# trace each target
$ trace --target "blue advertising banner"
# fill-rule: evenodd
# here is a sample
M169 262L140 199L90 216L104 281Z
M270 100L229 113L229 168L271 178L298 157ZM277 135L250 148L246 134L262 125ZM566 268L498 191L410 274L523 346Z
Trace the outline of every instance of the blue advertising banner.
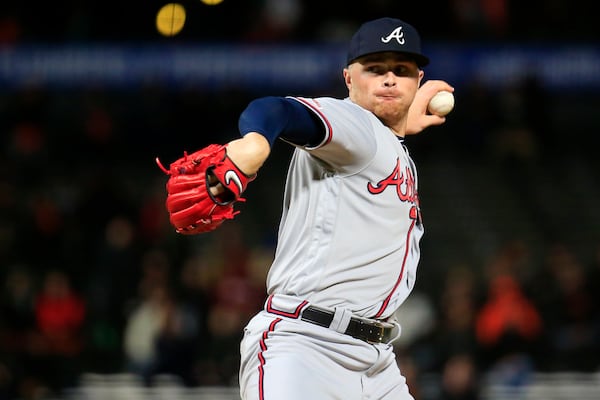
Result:
M243 90L319 90L341 82L341 69L344 65L345 49L340 45L314 46L310 45L262 46L236 45L207 45L177 46L130 45L46 46L40 45L0 48L0 88L15 89L35 85L52 88L73 88L96 87L127 89L148 85L161 85L172 89L198 88L204 90L218 90L231 87ZM596 90L600 88L600 45L480 45L435 43L424 49L433 62L425 68L426 78L447 80L457 86L477 82L491 88L514 84L526 77L536 77L547 89L574 90Z

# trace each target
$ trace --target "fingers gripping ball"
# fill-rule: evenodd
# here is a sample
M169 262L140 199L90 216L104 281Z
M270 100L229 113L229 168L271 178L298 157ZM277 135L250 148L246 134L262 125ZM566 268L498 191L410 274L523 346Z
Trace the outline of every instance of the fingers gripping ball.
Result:
M205 148L191 154L184 153L184 156L171 164L168 170L156 159L157 164L169 177L166 186L167 192L166 207L169 214L170 221L178 233L190 235L208 232L213 230L220 226L225 220L234 218L239 212L234 210L234 203L245 200L240 196L255 176L247 176L235 165L227 155L226 146L216 145L210 145Z

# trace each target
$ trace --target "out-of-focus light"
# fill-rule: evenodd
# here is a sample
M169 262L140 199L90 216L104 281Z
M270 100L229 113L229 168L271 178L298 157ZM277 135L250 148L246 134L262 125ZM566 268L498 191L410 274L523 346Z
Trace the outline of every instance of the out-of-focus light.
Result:
M201 0L202 2L203 3L207 5L217 5L223 2L223 0Z
M186 18L186 10L181 4L175 3L170 3L163 6L158 12L156 18L156 27L159 33L165 36L173 36L178 34L184 27Z

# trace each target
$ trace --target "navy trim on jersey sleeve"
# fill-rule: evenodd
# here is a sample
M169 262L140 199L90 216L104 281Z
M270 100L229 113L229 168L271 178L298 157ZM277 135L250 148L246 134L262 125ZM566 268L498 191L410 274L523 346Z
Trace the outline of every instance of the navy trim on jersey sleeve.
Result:
M239 130L242 136L250 132L257 132L266 137L272 147L278 137L299 146L310 146L319 144L323 140L325 133L325 129L321 120L301 103L292 99L281 97L270 96L256 99L250 102L240 116L238 124Z

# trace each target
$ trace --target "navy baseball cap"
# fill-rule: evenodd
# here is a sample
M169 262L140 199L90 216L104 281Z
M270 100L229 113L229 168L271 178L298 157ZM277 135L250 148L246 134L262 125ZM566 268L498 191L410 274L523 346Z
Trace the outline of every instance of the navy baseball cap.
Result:
M421 53L421 42L420 37L416 29L409 24L401 20L392 18L380 18L362 24L358 30L353 36L350 42L347 59L347 63L350 64L360 57L374 53L385 52L395 52L404 53L414 59L419 67L425 66L429 63L429 59Z

